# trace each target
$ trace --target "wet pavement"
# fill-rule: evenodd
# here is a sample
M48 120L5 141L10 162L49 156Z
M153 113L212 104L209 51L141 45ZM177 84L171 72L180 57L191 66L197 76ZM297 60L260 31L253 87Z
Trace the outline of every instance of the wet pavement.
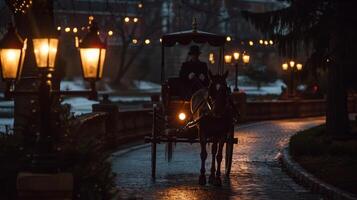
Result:
M158 145L157 164L157 177L155 183L151 178L151 149L149 145L144 145L136 146L116 152L113 156L113 169L117 174L116 184L119 191L117 199L202 199L206 200L211 199L282 199L321 199L321 197L308 191L294 182L280 167L277 158L280 150L287 145L291 135L298 131L320 124L324 122L324 118L304 118L306 119L283 120L262 122L246 125L236 128L235 135L239 140L239 144L235 145L234 149L232 171L229 179L223 177L223 183L222 187L217 187L209 185L203 186L198 185L198 180L200 165L200 149L198 144L176 144L174 151L174 156L171 162L165 161L165 145ZM206 172L208 177L211 162L210 153L206 162ZM224 159L222 162L222 173L224 173ZM210 148L206 151L210 152Z

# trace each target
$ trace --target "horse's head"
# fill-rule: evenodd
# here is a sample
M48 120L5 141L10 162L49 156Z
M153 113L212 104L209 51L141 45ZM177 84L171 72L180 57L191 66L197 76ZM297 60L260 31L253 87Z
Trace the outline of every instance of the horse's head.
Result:
M226 111L229 95L229 89L227 85L226 79L228 75L228 71L227 71L222 75L218 75L220 74L213 75L210 70L208 74L210 82L208 89L208 95L211 106L212 114L217 117L221 117Z

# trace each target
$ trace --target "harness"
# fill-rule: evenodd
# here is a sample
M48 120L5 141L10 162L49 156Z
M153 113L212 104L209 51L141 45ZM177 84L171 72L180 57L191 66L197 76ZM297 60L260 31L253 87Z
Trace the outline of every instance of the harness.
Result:
M215 103L215 102L209 94L208 96L201 101L198 105L196 109L192 112L192 115L195 115L201 107L205 104L206 104L209 111L204 113L196 119L194 120L189 121L183 128L181 128L182 131L188 128L191 128L195 126L205 117L209 116L213 116L213 113L211 112ZM231 98L228 98L228 104L230 104L232 108L239 117L239 113ZM236 120L235 121L236 123Z
M195 115L201 107L205 104L207 105L209 111L212 111L212 105L214 105L215 101L214 102L210 96L207 96L209 97L203 99L198 105L194 112L193 111L192 115ZM200 122L202 118L212 115L212 112L205 112L203 115L199 116L199 118L188 122L184 127L183 129L190 128L194 127L195 126Z

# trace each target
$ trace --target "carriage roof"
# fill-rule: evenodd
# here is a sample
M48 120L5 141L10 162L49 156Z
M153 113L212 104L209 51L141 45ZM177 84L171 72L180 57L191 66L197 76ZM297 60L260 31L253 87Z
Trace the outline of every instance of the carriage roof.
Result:
M182 45L187 45L191 43L191 42L200 43L207 43L211 45L212 46L220 47L224 46L224 45L226 41L226 37L222 35L218 35L213 33L206 32L193 29L193 30L184 31L167 34L163 35L162 40L162 46L167 47L171 47L178 43Z

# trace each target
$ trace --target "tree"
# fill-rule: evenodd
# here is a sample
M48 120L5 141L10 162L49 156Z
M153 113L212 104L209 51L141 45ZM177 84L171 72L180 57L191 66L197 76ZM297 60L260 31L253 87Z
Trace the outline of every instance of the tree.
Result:
M254 65L256 66L251 66L246 69L244 74L248 76L250 79L256 83L258 91L261 87L262 83L271 83L277 80L277 75L275 71L268 68L264 65Z
M295 57L299 52L304 51L308 54L309 58L307 64L314 67L325 67L328 71L327 105L326 114L327 132L332 135L341 136L349 132L348 125L347 96L347 89L356 85L356 81L351 77L351 73L355 74L356 70L353 63L357 52L356 45L356 31L355 26L357 19L354 9L354 3L350 1L318 0L305 1L301 0L281 0L289 4L288 6L279 10L263 13L259 13L243 12L243 15L255 25L260 30L276 39L278 43L280 52L283 56Z
M136 59L143 51L145 47L153 48L153 43L158 43L159 41L162 26L161 21L161 9L162 1L149 2L145 3L144 1L137 5L136 17L128 17L129 21L125 21L128 13L121 13L118 15L116 11L112 8L107 8L111 14L112 22L113 27L116 27L115 31L117 31L119 35L120 52L118 57L116 58L118 62L118 69L116 77L113 82L113 84L120 84L123 77L127 74L128 70L132 67L133 63ZM120 20L115 20L120 17ZM124 5L128 7L130 5Z

